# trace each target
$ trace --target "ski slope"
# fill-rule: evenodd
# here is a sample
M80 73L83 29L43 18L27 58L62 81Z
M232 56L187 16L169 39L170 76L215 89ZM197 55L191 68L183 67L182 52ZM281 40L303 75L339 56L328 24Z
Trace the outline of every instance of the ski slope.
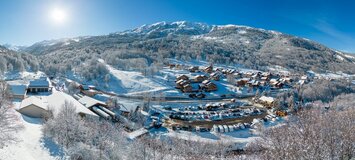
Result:
M105 64L107 68L110 72L112 76L116 79L117 83L111 85L120 85L120 88L124 89L124 92L125 92L130 95L141 94L147 93L150 92L155 92L167 89L170 87L166 85L161 83L151 78L148 78L142 75L142 73L134 71L124 71L116 69L110 65L106 64L103 59L99 59L99 62ZM116 93L123 93L122 89L121 91L113 91Z

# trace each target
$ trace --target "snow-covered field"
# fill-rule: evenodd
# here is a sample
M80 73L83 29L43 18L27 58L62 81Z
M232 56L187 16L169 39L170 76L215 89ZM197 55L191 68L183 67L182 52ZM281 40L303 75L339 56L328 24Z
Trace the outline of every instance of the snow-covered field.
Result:
M13 114L16 114L18 117L18 122L13 123L18 123L24 127L22 129L13 135L17 138L17 142L11 143L6 146L0 150L0 159L3 160L50 160L59 159L64 156L61 150L55 143L48 139L44 138L41 130L42 126L42 119L32 118L22 115L13 109Z
M154 92L163 90L168 88L170 87L158 81L153 80L155 79L148 78L142 75L143 74L139 72L129 71L124 71L116 69L111 66L106 64L107 67L110 72L119 83L115 85L121 85L122 90L129 94L140 94L148 92ZM122 91L118 91L118 93L122 93Z
M30 80L37 79L45 75L44 73L39 71L37 72L29 72L25 71L23 72L7 73L1 77L0 78L1 78L8 82L7 83L15 85L20 84L25 84L29 82Z

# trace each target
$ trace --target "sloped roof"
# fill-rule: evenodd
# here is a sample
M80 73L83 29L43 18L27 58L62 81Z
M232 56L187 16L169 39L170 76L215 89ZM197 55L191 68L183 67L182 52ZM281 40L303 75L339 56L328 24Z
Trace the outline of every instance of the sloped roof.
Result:
M13 95L25 95L26 93L26 86L24 85L10 85L10 90Z
M274 98L272 97L271 97L262 96L258 99L262 101L271 103L274 102Z
M30 89L32 87L49 87L49 83L47 79L41 78L39 79L38 79L30 81L29 85Z
M95 99L87 96L84 96L79 99L78 100L79 102L87 108L91 107L97 104L107 105L106 104L106 103Z
M48 103L46 103L46 102L43 98L39 97L40 98L32 96L30 97L29 97L25 99L22 101L19 109L22 109L31 105L34 105L45 110L48 110Z
M65 93L61 92L56 92L51 95L47 97L47 100L50 108L53 109L54 115L55 115L58 113L65 103L66 102L73 104L73 105L76 109L76 113L82 113L84 114L98 116L90 110L88 109L76 100L71 96Z

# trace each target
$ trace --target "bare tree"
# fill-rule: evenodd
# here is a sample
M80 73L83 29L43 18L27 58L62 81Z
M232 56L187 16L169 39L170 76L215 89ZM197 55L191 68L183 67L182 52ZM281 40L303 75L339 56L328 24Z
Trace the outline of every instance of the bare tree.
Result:
M14 114L12 109L9 107L11 106L10 99L10 94L8 89L8 85L4 81L0 81L0 148L1 148L7 143L15 141L17 139L12 135L16 132L22 128L22 126L17 122L19 122L18 117Z
M53 119L49 119L45 124L43 127L43 131L46 136L54 139L54 141L63 146L66 148L68 148L74 145L75 143L84 139L83 134L84 133L86 128L83 127L83 122L75 112L75 108L72 103L65 102L65 103L58 113L59 114L55 115Z
M355 117L355 111L353 106L351 109L343 111L330 110L325 112L321 110L317 109L306 110L299 112L297 116L292 116L289 121L284 126L274 127L264 130L261 138L249 146L248 150L253 152L258 151L259 155L261 159L330 159L351 159L355 157L355 137L354 133L355 129L354 121Z

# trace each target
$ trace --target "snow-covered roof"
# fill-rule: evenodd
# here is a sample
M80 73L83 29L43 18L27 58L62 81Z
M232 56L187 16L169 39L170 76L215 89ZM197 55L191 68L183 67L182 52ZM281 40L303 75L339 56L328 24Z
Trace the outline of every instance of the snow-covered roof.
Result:
M262 96L258 99L262 101L271 103L274 102L274 98L272 97Z
M77 100L87 108L91 107L97 104L107 105L106 104L106 103L95 99L87 96L84 96L79 99Z
M88 109L76 100L71 96L65 93L61 92L55 92L55 93L47 97L47 100L50 108L53 109L54 115L56 115L66 102L73 104L73 105L76 109L76 113L82 113L88 115L92 115L97 116L97 115Z
M32 96L27 98L22 101L19 109L21 109L27 107L31 105L34 105L45 110L49 109L48 108L48 103L46 103L46 101L42 98L44 97L38 97Z
M148 130L144 128L141 128L137 130L130 133L128 133L128 138L130 139L134 139L138 137L147 133L148 133Z
M49 87L49 83L47 79L42 77L39 79L38 79L30 81L29 86L29 88L34 87Z
M10 85L10 90L13 95L25 95L26 93L26 86L24 85Z

